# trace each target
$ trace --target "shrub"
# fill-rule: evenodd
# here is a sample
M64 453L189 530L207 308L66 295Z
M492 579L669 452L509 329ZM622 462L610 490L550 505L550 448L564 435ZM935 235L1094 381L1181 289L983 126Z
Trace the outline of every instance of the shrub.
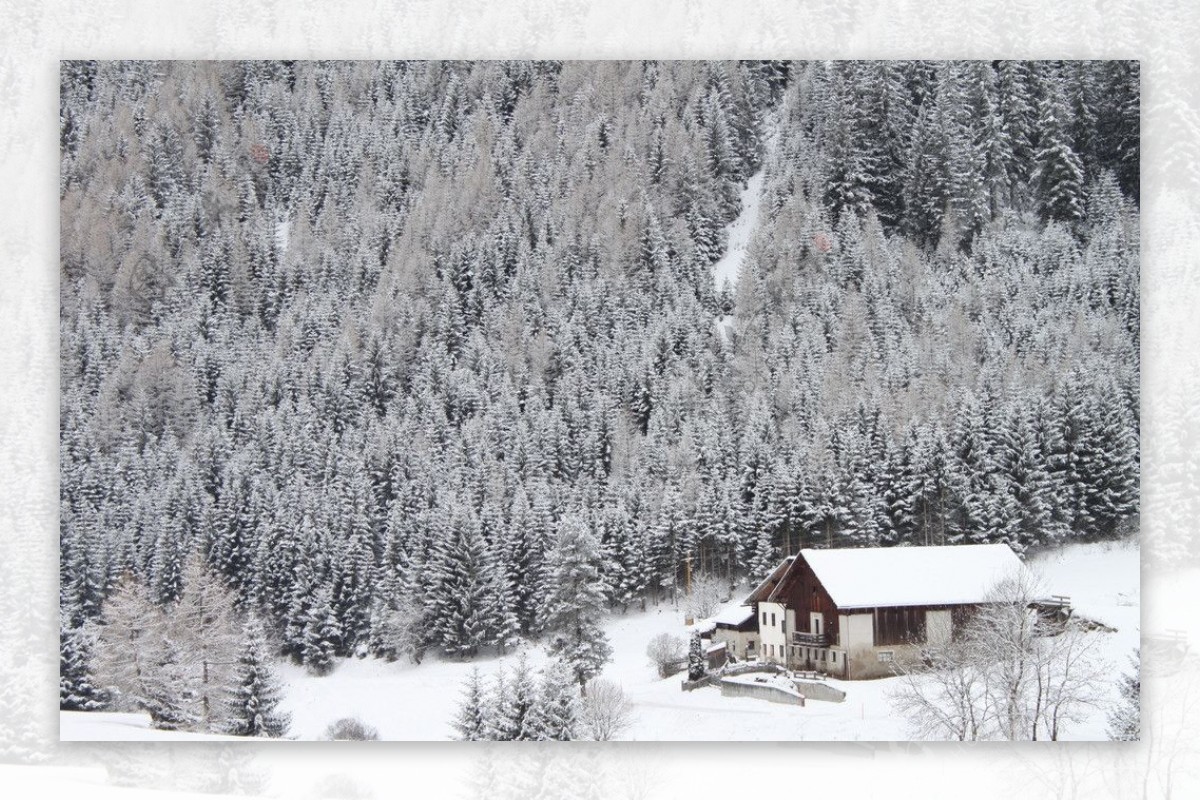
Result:
M356 741L379 740L378 731L373 727L355 718L346 717L330 724L323 735L323 740L340 741Z
M647 655L656 668L661 678L667 678L680 669L685 656L683 640L678 636L666 633L662 633L654 637L647 646Z

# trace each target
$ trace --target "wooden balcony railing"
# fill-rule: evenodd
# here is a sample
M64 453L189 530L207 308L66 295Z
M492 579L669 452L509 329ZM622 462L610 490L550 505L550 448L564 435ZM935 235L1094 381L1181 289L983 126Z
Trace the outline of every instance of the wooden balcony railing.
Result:
M829 644L829 639L827 634L816 634L805 632L792 632L792 644L797 645L811 647L827 647Z

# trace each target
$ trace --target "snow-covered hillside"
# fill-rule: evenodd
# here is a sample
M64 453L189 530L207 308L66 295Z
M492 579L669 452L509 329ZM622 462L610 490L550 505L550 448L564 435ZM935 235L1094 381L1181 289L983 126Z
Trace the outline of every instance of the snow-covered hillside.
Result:
M806 707L787 706L756 699L723 697L715 687L682 692L679 675L660 680L644 653L649 639L662 632L686 635L682 610L665 605L647 611L609 617L604 627L615 654L602 675L621 684L634 705L634 723L625 736L632 740L902 740L908 737L905 722L894 715L888 694L897 680L830 683L848 693L844 704L810 701ZM287 688L285 705L293 717L291 736L302 740L319 739L327 725L340 718L353 716L377 728L383 740L446 740L452 737L451 721L458 706L462 686L475 666L486 678L515 661L515 652L505 656L452 662L431 656L418 665L369 659L344 659L330 677L312 677L294 665L280 666ZM1095 634L1103 640L1103 652L1115 675L1126 668L1126 658L1139 640L1139 554L1135 544L1077 544L1033 559L1050 593L1070 595L1078 611L1118 629L1114 634ZM63 740L204 739L208 737L151 731L139 716L98 713L63 713ZM1105 712L1100 708L1068 733L1068 739L1105 739ZM547 660L543 647L529 643L524 648L534 666Z

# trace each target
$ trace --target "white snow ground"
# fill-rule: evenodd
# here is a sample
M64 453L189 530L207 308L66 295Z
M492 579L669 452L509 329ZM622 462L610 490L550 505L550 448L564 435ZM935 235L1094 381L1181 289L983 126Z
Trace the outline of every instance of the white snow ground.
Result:
M753 233L757 230L765 170L761 169L748 179L746 187L740 195L741 210L737 218L726 227L726 249L722 256L713 266L714 279L718 292L727 284L733 289L736 285ZM726 315L717 319L716 324L717 330L723 339L727 340L734 323L734 315Z
M94 712L60 712L60 741L140 741L149 740L179 742L210 741L242 741L248 738L179 731L164 731L151 729L149 713Z
M745 189L741 192L740 199L741 210L737 218L726 227L727 247L723 255L713 266L714 277L718 290L728 281L731 287L736 284L752 235L757 230L764 177L764 169L760 170L748 179Z
M684 635L683 611L664 605L656 609L610 617L605 627L615 654L603 675L621 684L633 702L635 721L625 738L633 740L855 740L874 741L907 739L904 721L893 715L887 694L895 679L859 682L830 681L848 694L842 704L812 701L802 708L755 699L722 697L717 687L682 692L679 676L660 680L644 654L647 642L661 631ZM279 668L288 685L285 704L293 716L292 737L303 740L319 739L328 723L352 715L376 727L384 740L445 740L452 737L451 725L464 681L475 666L487 678L516 658L511 654L456 663L430 656L420 666L369 659L344 659L330 677L314 678L290 663ZM1105 657L1113 666L1114 677L1126 668L1126 659L1139 640L1139 557L1136 545L1088 544L1074 546L1035 558L1050 593L1070 595L1078 610L1118 628L1116 634L1101 634ZM226 739L203 735L159 732L149 729L143 716L108 713L61 713L61 738L65 740ZM1069 739L1105 739L1105 714L1099 709L1069 733ZM548 658L540 645L524 646L535 666Z
M731 289L735 288L754 233L758 229L765 176L765 165L771 160L779 139L779 128L778 111L770 115L766 127L768 133L765 143L766 151L762 160L763 167L749 178L739 198L741 209L736 219L726 227L726 250L713 266L715 287L720 292L727 283ZM723 340L727 340L734 325L734 315L724 315L716 320L715 325Z
M291 223L290 219L285 218L280 220L275 224L274 233L277 249L281 255L285 253L290 242L290 233Z

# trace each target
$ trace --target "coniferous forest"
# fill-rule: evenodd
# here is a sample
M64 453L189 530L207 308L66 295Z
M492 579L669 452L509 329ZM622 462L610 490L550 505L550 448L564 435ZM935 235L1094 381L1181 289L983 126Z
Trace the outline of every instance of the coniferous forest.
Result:
M1139 78L1137 62L75 62L61 64L61 587L64 707L101 703L89 682L105 647L82 633L136 596L171 618L166 646L195 651L183 613L204 606L198 592L225 593L252 633L242 638L242 690L258 681L262 642L320 673L340 654L469 656L510 647L523 637L588 631L597 605L620 612L678 592L686 574L755 579L800 547L1008 542L1017 552L1136 531L1139 506ZM736 283L713 280L748 179L761 173L760 215Z

